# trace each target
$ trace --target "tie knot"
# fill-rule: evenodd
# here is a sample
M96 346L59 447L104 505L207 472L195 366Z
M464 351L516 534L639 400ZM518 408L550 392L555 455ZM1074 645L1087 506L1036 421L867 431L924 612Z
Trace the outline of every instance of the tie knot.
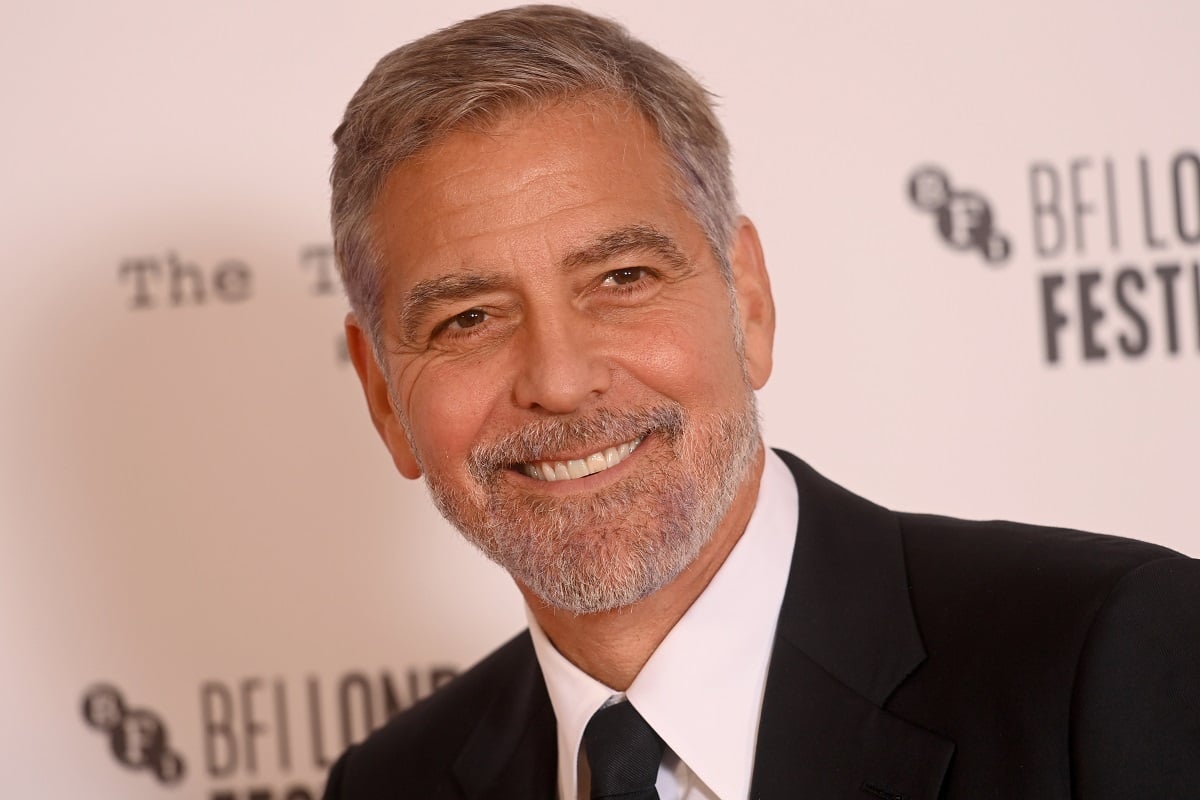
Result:
M591 774L591 800L620 797L624 800L658 800L655 783L665 747L664 742L630 703L620 702L601 709L593 715L584 732L584 743Z

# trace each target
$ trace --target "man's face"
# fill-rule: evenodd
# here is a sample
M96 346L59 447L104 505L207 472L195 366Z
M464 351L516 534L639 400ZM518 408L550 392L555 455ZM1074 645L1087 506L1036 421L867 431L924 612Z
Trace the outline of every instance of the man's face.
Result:
M703 232L679 202L665 154L641 116L623 106L576 100L505 118L488 131L452 133L392 173L375 208L374 219L385 272L383 305L384 373L373 362L363 333L351 317L347 337L378 428L402 473L412 478L424 473L441 512L527 589L551 605L580 614L629 605L668 583L696 558L735 502L754 504L748 477L760 447L752 395L770 373L771 301L756 236L748 221L740 220L730 253L740 317Z

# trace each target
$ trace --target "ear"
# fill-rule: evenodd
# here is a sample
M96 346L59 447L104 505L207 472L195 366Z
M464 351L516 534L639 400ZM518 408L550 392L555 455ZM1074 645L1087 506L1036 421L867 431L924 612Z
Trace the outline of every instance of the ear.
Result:
M405 477L415 479L420 477L421 470L413 453L398 414L392 405L387 381L376 360L370 338L359 324L352 311L345 318L345 333L348 352L363 388L372 422L391 455L398 470Z
M760 240L754 225L746 216L739 216L736 220L729 254L733 276L735 295L743 334L747 372L753 389L761 389L771 373L775 319L775 310Z

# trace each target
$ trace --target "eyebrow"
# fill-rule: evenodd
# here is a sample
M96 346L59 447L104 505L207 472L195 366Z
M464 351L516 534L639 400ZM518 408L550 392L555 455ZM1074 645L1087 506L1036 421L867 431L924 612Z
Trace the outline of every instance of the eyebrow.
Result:
M480 294L507 288L512 284L506 276L466 272L443 275L420 281L407 293L399 315L406 342L415 339L425 318L434 307L474 297Z
M620 228L604 234L581 248L567 255L562 261L563 268L570 268L603 262L624 254L641 251L653 253L663 258L669 265L678 269L687 266L689 261L680 248L671 237L651 226L642 224L637 224Z
M490 292L512 288L512 279L506 275L465 271L437 276L417 282L407 293L400 309L399 318L406 342L416 339L426 318L435 308ZM689 266L689 260L671 237L651 226L643 224L633 224L602 234L592 241L566 255L561 261L561 267L566 270L604 262L629 253L646 252L659 256L672 268L681 270Z

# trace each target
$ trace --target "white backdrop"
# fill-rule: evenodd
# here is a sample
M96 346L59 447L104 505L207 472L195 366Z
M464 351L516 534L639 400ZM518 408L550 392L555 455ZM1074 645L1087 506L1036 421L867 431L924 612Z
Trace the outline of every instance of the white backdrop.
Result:
M348 99L377 58L402 42L494 6L480 2L196 3L48 2L10 8L0 36L3 278L0 413L0 789L6 797L297 800L319 796L327 759L399 706L488 651L524 624L519 598L502 574L469 549L433 512L420 485L403 482L378 444L338 341L345 302L329 281L327 212L330 136ZM1134 536L1200 555L1194 509L1200 378L1200 127L1193 103L1200 5L1182 2L839 2L706 4L609 0L591 4L694 69L721 98L743 205L762 231L780 312L776 373L761 398L768 437L860 493L896 508L1055 523ZM939 168L960 196L947 212L947 238L909 195L909 179L923 166ZM1012 252L998 263L949 243L986 239L981 202ZM1059 356L1048 360L1047 325Z

